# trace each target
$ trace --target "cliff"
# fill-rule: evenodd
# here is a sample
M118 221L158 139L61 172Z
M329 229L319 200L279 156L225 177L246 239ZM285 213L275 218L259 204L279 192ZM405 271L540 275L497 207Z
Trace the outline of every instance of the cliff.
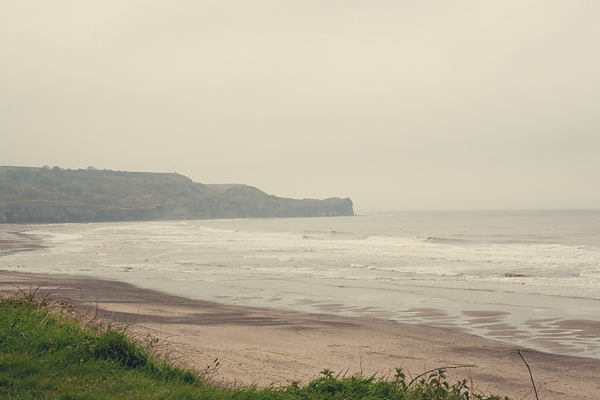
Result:
M57 168L0 167L0 223L42 223L123 221L265 217L304 217L353 215L353 205L351 199L331 198L323 200L309 199L297 200L270 195L254 187L243 185L208 185L197 183L186 177L175 173L165 174L101 170L65 170Z

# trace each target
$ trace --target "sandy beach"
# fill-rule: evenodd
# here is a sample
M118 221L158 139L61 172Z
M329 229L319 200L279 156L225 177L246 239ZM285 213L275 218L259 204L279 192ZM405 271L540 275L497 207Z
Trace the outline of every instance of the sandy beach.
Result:
M168 352L187 366L201 370L208 369L216 381L240 384L286 384L294 380L306 382L327 368L336 372L393 375L396 368L402 368L410 377L438 367L452 367L447 374L451 379L468 379L479 392L508 395L511 399L535 399L526 366L520 358L516 348L449 329L419 325L401 324L371 319L348 318L321 314L308 314L224 305L178 297L136 287L126 283L68 276L25 274L0 271L0 292L5 295L15 294L17 287L27 291L38 288L39 295L51 293L54 299L65 301L87 309L88 313L124 324L139 338L148 337L158 338ZM600 392L600 360L548 354L521 348L521 353L530 365L541 399L598 399Z
M396 368L400 368L411 378L429 370L446 367L450 381L467 379L478 392L505 395L512 399L535 399L528 370L519 355L519 350L530 366L537 386L540 399L600 399L600 359L557 355L519 348L465 333L459 329L390 322L381 319L346 317L324 314L313 314L227 305L176 296L137 287L128 283L68 275L23 273L0 270L0 294L9 295L36 290L39 296L50 295L54 301L75 305L89 320L100 318L121 324L138 339L158 342L158 349L187 367L205 371L217 382L228 384L284 385L297 380L305 383L325 369L348 374L360 372L366 375L394 376ZM42 245L31 238L7 233L23 231L23 226L0 225L0 254L32 250ZM472 319L493 326L498 312L478 312ZM431 321L445 316L437 310L423 310L419 313L428 314Z

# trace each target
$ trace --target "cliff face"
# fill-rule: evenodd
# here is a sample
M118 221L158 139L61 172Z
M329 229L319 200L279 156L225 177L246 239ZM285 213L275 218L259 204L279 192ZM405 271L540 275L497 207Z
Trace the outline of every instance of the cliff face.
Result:
M94 206L78 204L65 204L49 202L27 202L21 203L0 205L0 223L53 223L86 222L134 221L153 220L164 219L164 213L161 207L145 209L141 208L125 208Z
M353 205L351 199L331 198L323 200L309 199L300 200L277 197L250 186L240 185L206 185L195 183L188 178L178 174L160 174L105 171L69 170L15 167L0 167L0 223L46 223L132 221L170 219L207 219L224 218L344 216L353 215Z
M346 216L353 215L353 206L352 201L348 198L343 199L339 198L331 198L323 200L307 199L302 200L282 198L269 195L253 187L247 186L239 186L227 190L220 198L218 204L222 207L221 212L224 213L215 218L250 217L304 217L327 216Z

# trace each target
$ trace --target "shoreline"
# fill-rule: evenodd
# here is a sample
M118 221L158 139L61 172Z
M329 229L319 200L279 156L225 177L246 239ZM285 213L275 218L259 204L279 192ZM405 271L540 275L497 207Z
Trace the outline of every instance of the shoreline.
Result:
M394 376L396 368L401 368L410 378L434 368L449 367L447 374L450 381L468 379L479 392L504 395L514 398L534 398L528 370L516 351L521 351L531 368L541 398L564 399L596 399L600 390L600 359L558 355L520 348L465 333L458 329L399 323L359 317L344 317L326 314L306 314L297 312L228 305L176 296L138 287L127 283L82 277L0 271L0 293L7 295L17 293L17 287L26 291L40 286L38 295L51 294L54 298L91 310L98 316L126 325L136 336L158 338L186 367L207 371L215 381L231 384L285 385L297 380L306 383L327 368L337 373Z
M25 234L23 232L28 230L29 226L27 225L11 224L0 224L0 257L24 251L34 250L45 247L40 240L34 238L34 236Z
M53 245L36 235L36 231L59 228L58 224L49 229L47 225L0 224L0 268L8 271L47 274L64 274L122 281L150 289L187 297L246 307L260 307L304 313L321 313L360 318L375 318L380 320L457 329L490 340L503 342L511 346L528 348L550 353L600 359L600 320L597 313L599 300L582 297L565 297L507 290L506 297L498 297L492 284L464 285L460 282L430 286L408 285L393 292L383 287L383 291L373 292L369 285L355 287L344 280L330 280L315 287L310 279L278 279L275 287L259 275L246 274L238 281L246 284L228 286L228 275L212 270L216 278L204 280L201 275L186 268L161 274L159 265L138 269L128 267L109 271L105 268L100 272L95 270L93 265L85 267L88 257L96 257L93 252L66 268L53 268ZM23 252L14 263L1 258ZM137 253L140 263L148 262L146 253ZM354 299L367 295L365 302ZM91 225L80 228L84 230L89 229ZM141 250L134 245L133 251ZM453 302L450 307L446 300Z

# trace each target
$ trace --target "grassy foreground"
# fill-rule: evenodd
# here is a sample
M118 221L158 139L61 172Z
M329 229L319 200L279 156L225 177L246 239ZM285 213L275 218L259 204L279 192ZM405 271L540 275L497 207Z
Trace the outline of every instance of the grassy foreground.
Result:
M85 328L79 323L48 312L43 302L38 302L30 295L0 299L0 398L37 399L96 399L117 398L140 399L386 399L419 399L462 400L472 399L501 400L497 397L471 393L465 381L450 384L445 379L443 371L437 371L420 378L415 382L408 382L400 369L392 380L358 375L338 376L325 369L321 377L303 385L296 381L288 386L228 388L212 384L195 372L178 368L151 355L149 350L126 336L123 331L111 330L101 333Z

